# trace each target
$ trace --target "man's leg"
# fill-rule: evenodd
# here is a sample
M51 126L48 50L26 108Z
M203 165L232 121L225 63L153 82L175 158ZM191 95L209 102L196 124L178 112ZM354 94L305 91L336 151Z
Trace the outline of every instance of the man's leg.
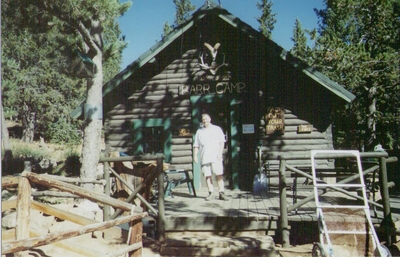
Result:
M216 162L218 163L213 163L212 166L213 172L216 174L217 182L219 189L219 199L222 200L228 200L228 199L225 194L224 189L223 170L223 163L221 162Z
M212 180L212 176L207 176L206 178L206 182L208 189L209 192L213 192L214 190Z
M213 186L212 179L211 165L202 165L202 171L205 177L207 186L209 193L209 195L204 199L207 201L213 200L214 196L213 192L214 190Z

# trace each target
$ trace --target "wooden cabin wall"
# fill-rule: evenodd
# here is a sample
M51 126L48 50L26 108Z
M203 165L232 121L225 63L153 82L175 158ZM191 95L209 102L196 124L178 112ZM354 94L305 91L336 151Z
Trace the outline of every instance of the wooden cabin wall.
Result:
M165 120L169 118L171 125L172 135L171 169L181 169L192 170L192 121L191 117L192 113L192 109L189 96L179 96L179 86L191 84L192 73L198 70L196 50L190 50L169 65L158 74L154 76L141 88L133 92L130 96L120 100L119 104L115 105L113 109L107 113L106 126L106 139L109 146L109 151L114 152L126 152L132 154L135 138L135 131L133 131L133 124L136 120L159 119ZM181 133L184 128L185 134Z

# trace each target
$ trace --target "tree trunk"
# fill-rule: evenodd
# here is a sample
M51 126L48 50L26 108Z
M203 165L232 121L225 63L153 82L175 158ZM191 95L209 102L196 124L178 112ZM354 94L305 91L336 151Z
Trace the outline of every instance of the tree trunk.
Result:
M103 81L102 58L102 49L99 49L93 59L96 66L95 78L88 79L87 84L87 93L86 106L89 106L89 110L85 110L84 136L83 141L80 177L83 179L96 179L97 170L101 149L102 115L102 91ZM101 42L101 28L98 22L93 22L94 29L92 29L92 37L96 42ZM88 184L83 185L85 189L92 190L94 189L94 184ZM100 108L101 114L101 118L97 115L91 115L92 113L100 111L95 108Z
M29 107L25 102L23 108L23 113L22 124L23 128L22 141L28 143L33 142L34 137L34 133L36 117L36 113L31 111Z
M8 171L9 163L12 158L12 151L10 142L9 138L9 134L6 123L5 119L4 114L3 106L1 106L1 121L2 131L1 129L2 146L4 150L4 154L3 163L4 161L3 172L8 175Z
M376 108L377 99L375 95L376 91L374 87L370 89L369 94L369 99L368 114L367 123L366 144L366 148L368 151L374 149L374 145L378 142L376 142L377 137L376 132L376 122L375 115L377 107Z

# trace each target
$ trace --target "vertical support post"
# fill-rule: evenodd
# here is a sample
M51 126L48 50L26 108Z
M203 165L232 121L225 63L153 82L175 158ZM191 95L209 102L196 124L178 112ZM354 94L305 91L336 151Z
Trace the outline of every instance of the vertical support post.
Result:
M287 186L286 179L285 171L286 169L286 160L281 158L280 157L279 179L279 185L280 207L280 218L281 228L280 226L282 237L282 244L283 248L289 248L290 246L290 240L289 238L290 232L289 230L288 217L286 187Z
M381 157L380 160L380 182L381 192L383 203L383 211L384 217L381 226L383 226L387 239L387 245L391 246L392 244L392 236L391 231L396 229L392 219L390 207L390 203L389 190L388 183L386 159L385 157Z
M130 234L129 245L131 245L137 243L142 243L142 247L136 250L129 253L129 257L140 257L142 256L143 248L142 236L143 232L143 225L141 220L137 221L134 221L130 223Z
M110 196L111 189L110 182L109 164L108 162L104 162L103 165L103 177L106 182L104 190L104 192L106 196ZM110 206L106 204L104 205L103 214L103 220L105 221L109 221L111 216L110 211ZM104 157L105 156L104 152L102 152L100 157Z
M161 243L165 240L165 213L164 192L164 180L163 161L163 157L161 157L157 159L157 169L158 179L157 177L158 185L158 238Z
M22 176L18 178L18 187L17 206L16 229L16 240L21 240L30 238L29 232L30 214L30 208L31 204L30 200L31 194L31 186L28 179L22 175ZM15 257L25 257L29 256L29 251L21 251L14 254ZM25 168L24 172L30 172L32 167L30 162L25 162Z

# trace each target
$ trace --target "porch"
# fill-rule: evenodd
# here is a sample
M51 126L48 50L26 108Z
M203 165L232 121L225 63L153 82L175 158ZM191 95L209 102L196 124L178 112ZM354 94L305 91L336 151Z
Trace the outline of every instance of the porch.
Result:
M225 236L254 235L268 235L273 236L276 244L281 244L281 236L279 228L280 202L278 188L273 188L267 192L255 193L247 191L225 189L225 194L230 197L228 201L218 200L218 196L213 201L204 201L208 193L207 188L203 187L197 191L197 198L190 194L188 188L183 184L173 189L173 197L164 198L165 210L165 237L188 233L208 233ZM290 241L291 245L311 243L319 241L319 237L315 201L311 201L297 209L288 213L288 221L290 228ZM357 200L349 196L343 195L338 192L328 192L321 199L328 204L354 204ZM400 197L392 196L390 200L393 222L397 223L400 219ZM379 208L371 208L370 212L373 222L378 229L383 219L383 210ZM336 212L328 218L338 222L350 222L355 218L347 213ZM312 190L298 190L296 199L300 201L313 194ZM293 205L294 191L287 191L287 206ZM157 208L157 204L153 203L153 207ZM217 186L214 191L218 192Z

